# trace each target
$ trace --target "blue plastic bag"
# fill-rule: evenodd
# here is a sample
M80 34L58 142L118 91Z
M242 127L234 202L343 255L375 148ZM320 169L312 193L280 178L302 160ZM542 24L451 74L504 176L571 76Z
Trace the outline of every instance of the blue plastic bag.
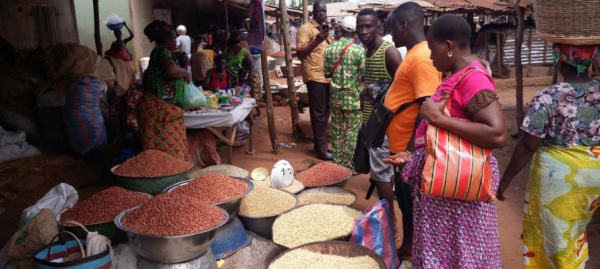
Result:
M350 240L351 243L356 243L364 246L376 252L384 261L387 267L395 269L399 267L400 265L399 259L396 250L394 235L394 224L389 204L385 199L378 202L372 206L364 210L364 214L362 218L357 220Z

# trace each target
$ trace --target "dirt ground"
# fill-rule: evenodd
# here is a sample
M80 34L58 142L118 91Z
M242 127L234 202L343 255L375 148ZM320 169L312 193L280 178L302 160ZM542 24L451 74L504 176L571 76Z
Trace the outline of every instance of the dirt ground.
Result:
M69 157L46 154L42 156L0 165L0 205L7 208L0 221L0 244L7 242L16 228L22 210L40 198L51 188L59 183L64 182L72 185L79 191L80 199L84 199L95 192L112 184L106 167L99 163L94 163ZM290 111L288 107L275 107L274 111L277 130L278 142L294 143L298 144L291 148L284 148L278 155L272 154L264 108L262 118L256 121L253 132L254 142L254 154L247 154L247 146L234 149L233 165L250 170L260 166L269 168L280 159L287 159L298 172L318 161L312 150L312 144L309 140L293 141L291 137ZM498 204L502 258L504 268L522 268L522 246L521 237L523 216L522 212L524 192L528 172L528 168L516 178L506 194L508 200ZM592 223L588 226L590 253L590 259L587 268L600 268L600 214L596 214ZM363 200L369 185L367 175L357 175L348 181L346 188L356 193L360 200L354 205L360 209L364 209L377 201L376 193L368 200ZM500 88L499 94L506 118L510 135L516 132L516 118L513 88ZM517 139L510 139L507 147L495 150L494 155L498 160L502 171L506 167ZM540 87L526 87L524 100L529 101ZM44 172L42 177L31 176L23 171L33 167ZM308 109L300 118L308 120ZM17 187L21 192L12 191ZM397 228L401 229L400 221ZM400 215L396 205L395 210Z

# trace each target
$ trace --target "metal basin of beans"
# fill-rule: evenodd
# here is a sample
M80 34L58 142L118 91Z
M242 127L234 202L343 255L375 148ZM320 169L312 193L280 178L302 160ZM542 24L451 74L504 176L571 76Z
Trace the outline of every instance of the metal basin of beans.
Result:
M183 181L175 184L165 189L163 193L167 193L174 192L208 199L210 203L226 210L229 215L230 222L239 214L242 198L249 194L254 188L254 184L249 180L243 178L231 177L214 173L207 173L195 179Z
M218 228L224 225L228 219L228 215L226 211L209 203L205 200L175 193L158 194L141 206L129 209L121 213L116 217L115 222L118 228L126 232L132 247L137 254L151 261L162 263L178 263L188 261L201 256L205 254L209 248Z

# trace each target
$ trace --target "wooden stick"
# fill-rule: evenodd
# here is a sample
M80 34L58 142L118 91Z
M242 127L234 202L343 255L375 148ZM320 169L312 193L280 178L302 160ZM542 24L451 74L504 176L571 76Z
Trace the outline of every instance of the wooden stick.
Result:
M520 127L522 124L524 118L523 97L523 69L521 56L522 52L522 46L524 35L524 8L520 7L519 1L515 1L514 8L516 13L517 21L517 30L515 40L515 58L516 88L517 131L518 129L520 135L521 131Z
M263 82L263 88L265 93L265 97L267 108L266 109L269 133L272 147L272 152L276 154L280 152L280 149L277 137L275 126L273 110L273 102L270 84L267 56L265 48L265 42L263 42L263 48L261 52L261 62Z
M292 125L293 137L298 139L298 136L301 132L298 122L299 122L299 114L297 102L296 92L294 80L294 75L291 56L291 48L289 38L289 24L287 12L287 4L285 0L280 0L281 20L281 26L282 37L285 49L285 58L287 73L287 82L290 95L289 102L290 107L291 111Z
M309 21L308 12L308 0L302 0L303 8L303 23L307 23Z
M94 36L97 54L101 56L103 55L102 48L102 46L100 34L100 30L99 11L99 7L98 0L93 0L94 23Z

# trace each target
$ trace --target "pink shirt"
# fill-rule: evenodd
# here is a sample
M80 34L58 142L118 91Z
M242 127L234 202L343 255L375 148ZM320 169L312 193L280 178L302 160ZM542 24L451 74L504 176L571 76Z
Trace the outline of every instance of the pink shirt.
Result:
M450 107L449 111L451 116L455 118L469 119L466 113L466 106L477 93L482 90L491 90L496 91L496 85L484 66L478 61L474 61L466 67L444 80L431 98L434 101L440 101L442 98L442 93L450 91L454 85L454 88L450 97ZM419 148L425 146L426 140L427 123L424 119L417 129L415 135L415 148ZM462 78L464 73L474 67L482 71L472 70Z

